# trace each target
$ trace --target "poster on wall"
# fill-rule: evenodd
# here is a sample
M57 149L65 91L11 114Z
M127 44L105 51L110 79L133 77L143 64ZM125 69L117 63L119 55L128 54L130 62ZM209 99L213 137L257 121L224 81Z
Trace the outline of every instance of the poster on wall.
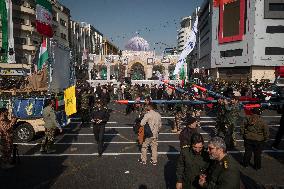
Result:
M152 58L147 58L147 64L150 65L154 64L154 59Z
M123 58L122 61L123 66L124 65L128 65L128 58Z

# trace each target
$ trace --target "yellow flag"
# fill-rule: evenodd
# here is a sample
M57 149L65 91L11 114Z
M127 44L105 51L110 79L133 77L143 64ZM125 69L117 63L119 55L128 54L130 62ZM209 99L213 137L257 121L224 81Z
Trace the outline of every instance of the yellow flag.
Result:
M76 107L76 101L75 86L72 86L68 88L64 91L64 95L65 109L66 115L68 115L68 116L73 114L77 112Z

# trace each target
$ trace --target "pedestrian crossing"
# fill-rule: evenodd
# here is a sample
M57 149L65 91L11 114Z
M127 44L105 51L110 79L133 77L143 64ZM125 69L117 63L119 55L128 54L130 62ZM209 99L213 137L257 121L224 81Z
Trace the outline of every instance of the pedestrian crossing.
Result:
M15 143L21 146L19 147L21 156L31 157L60 156L94 156L98 155L97 150L96 143L93 136L91 123L84 127L79 119L72 119L70 125L65 128L64 134L58 136L55 143L56 153L52 154L39 154L40 143L40 139L29 143ZM107 123L105 135L105 148L104 155L107 156L130 155L139 155L140 153L136 140L137 136L133 132L132 128L135 116L132 116L119 119L114 118ZM163 126L159 134L158 145L158 155L178 155L180 150L178 135L179 134L171 132L171 125L174 118L170 116L163 116L162 119ZM271 136L270 140L266 143L263 153L275 154L284 153L284 150L273 151L270 147L273 142L277 129L280 125L278 124L281 116L262 116L267 122L270 128ZM201 118L201 124L199 131L203 136L206 144L213 135L216 122L214 117L205 116ZM233 154L244 153L243 142L239 129L239 124L236 128L236 133L237 145L235 149L228 152Z

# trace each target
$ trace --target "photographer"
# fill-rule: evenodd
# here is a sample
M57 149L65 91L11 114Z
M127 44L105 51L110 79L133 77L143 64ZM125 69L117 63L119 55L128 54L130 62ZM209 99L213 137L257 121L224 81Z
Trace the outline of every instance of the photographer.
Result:
M14 167L10 164L11 162L11 158L13 147L13 126L16 122L17 120L16 118L12 118L10 121L8 118L8 110L5 108L1 108L0 111L0 126L1 144L1 148L2 158L1 156L2 162L1 167L5 169Z

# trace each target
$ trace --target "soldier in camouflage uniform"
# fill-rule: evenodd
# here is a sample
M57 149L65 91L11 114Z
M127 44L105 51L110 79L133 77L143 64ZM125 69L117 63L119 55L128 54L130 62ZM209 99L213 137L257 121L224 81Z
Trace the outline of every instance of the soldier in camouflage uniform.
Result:
M87 88L84 88L81 95L81 114L82 124L83 124L90 121L90 111L89 100L89 96Z
M233 108L232 106L227 99L219 99L218 102L219 102L219 106L217 114L216 122L217 136L218 136L224 139L228 149L230 149L235 146L234 145L233 135L235 124L234 126L235 121Z
M57 121L55 112L53 108L54 104L54 101L50 99L47 99L45 103L45 107L43 110L43 114L42 112L44 122L46 123L44 124L45 130L45 135L42 141L40 152L52 153L55 152L55 149L52 149L53 144L54 144L56 128L60 128L60 132L62 132L62 130Z
M236 144L236 136L235 129L238 123L238 121L240 117L240 105L237 97L233 96L231 100L231 104L232 108L231 110L232 126L232 135L233 145L235 148Z
M178 104L176 108L176 111L174 121L174 129L173 127L172 132L179 133L180 133L181 129L182 130L181 126L182 120L184 117L184 115L182 111L181 105Z
M4 168L10 168L14 166L10 164L11 162L11 156L13 148L13 126L16 122L17 120L16 118L12 118L12 120L9 120L8 117L8 110L5 108L1 108L0 111L0 130L1 146L2 158L1 156L2 162L1 167Z
M218 102L216 108L216 125L215 130L216 128L216 133L214 134L218 135L218 134L221 130L222 126L223 128L224 122L224 117L225 113L224 104L224 99L220 98L219 100L218 98Z

